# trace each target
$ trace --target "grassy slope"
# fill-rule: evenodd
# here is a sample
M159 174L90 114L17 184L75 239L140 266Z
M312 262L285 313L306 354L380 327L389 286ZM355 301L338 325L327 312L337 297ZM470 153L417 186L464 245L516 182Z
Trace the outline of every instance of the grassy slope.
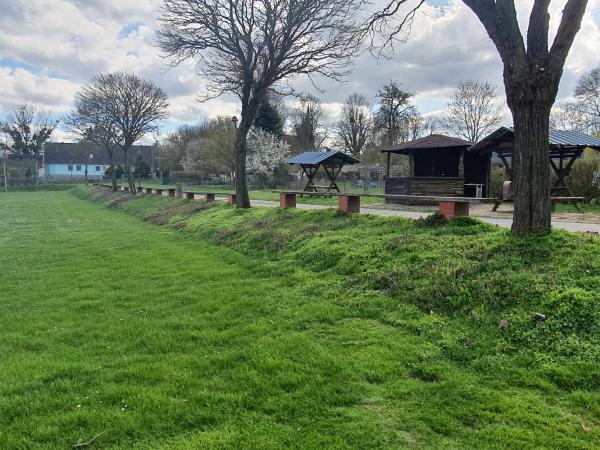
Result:
M244 213L222 205L192 214L184 202L147 196L119 204L115 193L102 200L131 215L177 229L191 239L63 194L39 193L0 197L0 208L5 214L0 221L0 284L3 288L0 305L0 447L68 446L107 430L96 442L101 448L392 448L411 446L422 448L595 448L600 442L598 307L600 252L597 238L555 233L552 237L515 241L503 231L466 220L437 228L419 228L404 219L338 216L333 211L297 212L255 209ZM530 320L532 310L547 313L550 319L540 326ZM508 331L498 330L498 321L509 320ZM93 196L91 189L78 188L78 196Z

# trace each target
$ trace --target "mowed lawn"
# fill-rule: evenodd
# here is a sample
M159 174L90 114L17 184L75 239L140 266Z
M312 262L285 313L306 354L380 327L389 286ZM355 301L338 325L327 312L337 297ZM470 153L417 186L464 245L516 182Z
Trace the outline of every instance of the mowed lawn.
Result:
M408 305L398 305L399 325L384 323L342 301L349 292L315 272L296 276L228 249L154 225L63 192L0 194L0 448L107 448L214 449L445 448L598 448L598 393L561 390L547 381L528 378L526 367L500 367L482 357L476 370L444 353L449 339L462 336L452 322L425 314ZM384 297L371 292L365 297L376 303Z

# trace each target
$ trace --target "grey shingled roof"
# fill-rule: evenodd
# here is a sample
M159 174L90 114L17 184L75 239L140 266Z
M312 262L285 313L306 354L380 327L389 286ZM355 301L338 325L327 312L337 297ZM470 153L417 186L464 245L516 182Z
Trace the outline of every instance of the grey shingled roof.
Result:
M411 141L399 144L382 150L383 153L404 153L408 151L457 148L462 147L466 149L474 143L460 139L440 134L431 134L431 135Z
M106 165L110 164L107 152L101 147L94 144L86 143L63 143L47 142L44 147L44 159L46 164L85 164ZM132 146L129 155L130 162L134 163L137 158L138 153L141 152L144 160L152 166L152 146ZM124 160L123 153L120 149L116 149L114 153L116 164L123 164ZM92 159L89 155L93 155Z
M349 164L355 164L361 161L340 151L315 151L313 152L305 152L291 158L286 161L288 164L317 165L327 161L343 162Z

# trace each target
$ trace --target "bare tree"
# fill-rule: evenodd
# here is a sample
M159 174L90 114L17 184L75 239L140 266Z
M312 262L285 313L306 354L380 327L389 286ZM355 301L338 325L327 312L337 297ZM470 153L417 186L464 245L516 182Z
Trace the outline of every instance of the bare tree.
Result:
M355 93L348 97L343 107L340 119L338 123L337 130L338 139L342 144L346 152L358 158L362 156L373 136L373 120L368 101L363 95Z
M575 92L576 101L570 107L572 114L576 114L585 124L587 133L600 133L600 66L584 74L580 77L576 85Z
M550 128L557 130L573 130L585 133L593 133L590 121L588 116L582 109L581 105L576 101L568 101L560 104L552 112L550 118Z
M78 96L75 100L74 108L70 115L67 117L66 122L72 132L79 136L81 141L95 144L105 150L109 158L113 192L117 190L116 173L114 159L115 151L120 146L117 140L118 132L111 117L93 103L89 102L90 98L85 98Z
M150 81L144 80L134 74L119 73L95 75L88 84L76 96L74 117L82 119L80 127L85 128L85 118L94 118L89 123L93 128L88 137L117 146L123 151L128 182L131 194L135 196L135 186L131 170L130 156L129 152L132 146L148 134L157 131L157 122L166 118L168 105L166 93ZM99 136L93 136L97 130Z
M468 81L462 81L449 101L445 112L441 117L441 126L455 136L474 143L478 141L493 130L502 122L503 118L500 107L495 103L496 95L496 87L488 82Z
M555 101L565 61L575 37L579 30L588 0L567 0L563 10L562 17L552 44L549 43L549 0L534 0L528 23L526 44L520 29L514 0L462 0L477 15L497 49L504 66L504 82L508 106L512 113L515 131L514 168L514 189L515 205L512 230L514 234L521 236L531 232L548 233L551 227L550 174L548 157L549 137L549 119L552 106ZM387 44L406 37L418 9L425 1L421 0L414 4L404 0L389 0L387 6L372 17L367 28L375 35L383 33Z
M241 120L237 130L235 150L237 207L250 207L246 175L247 135L254 121L257 109L271 88L296 75L318 75L337 80L346 74L350 60L357 53L359 36L354 21L356 10L362 4L362 0L164 0L160 19L161 25L157 40L165 55L177 64L190 59L198 61L201 73L209 83L209 96L218 96L225 93L234 93L241 100Z
M4 132L10 137L11 147L12 152L25 155L32 155L36 156L40 154L45 143L51 136L59 121L53 122L49 115L37 111L34 105L23 104L10 114L7 121L3 127Z
M321 147L327 136L325 125L326 116L320 100L312 95L308 95L301 98L300 105L291 112L291 127L300 147L304 151L313 151L317 150Z
M378 92L376 96L379 100L379 104L375 116L375 125L381 136L381 141L384 146L391 146L395 144L409 140L410 132L409 120L419 113L409 99L413 95L401 89L398 82L392 81Z

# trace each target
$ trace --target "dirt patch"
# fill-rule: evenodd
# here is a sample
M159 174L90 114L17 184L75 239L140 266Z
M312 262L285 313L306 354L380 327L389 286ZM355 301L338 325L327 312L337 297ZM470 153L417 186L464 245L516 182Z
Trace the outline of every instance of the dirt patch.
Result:
M211 207L211 205L207 203L196 203L192 204L180 205L171 207L145 218L145 222L160 225L166 225L173 217L177 216L188 217L199 211L207 209Z
M116 209L120 207L120 205L129 201L131 197L127 196L121 196L112 200L108 203L108 207L112 209Z
M186 227L187 225L187 221L183 220L174 224L174 228L177 230L180 230Z

